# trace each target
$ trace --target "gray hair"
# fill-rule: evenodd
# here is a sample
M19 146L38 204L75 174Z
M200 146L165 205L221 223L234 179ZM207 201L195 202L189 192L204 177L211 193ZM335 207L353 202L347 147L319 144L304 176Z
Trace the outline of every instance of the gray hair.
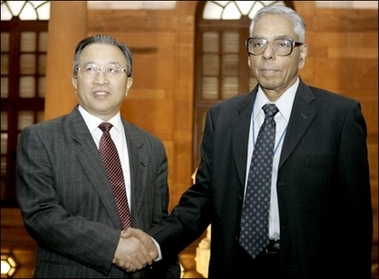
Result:
M305 42L305 38L306 26L305 22L301 16L292 9L286 6L280 5L270 5L264 7L257 11L251 22L250 29L249 27L250 35L251 37L254 30L255 23L264 16L269 14L274 15L282 15L288 19L293 23L293 30L298 37L300 42L306 43Z
M73 76L76 77L77 75L77 70L80 56L84 48L89 45L96 43L107 44L117 46L122 52L126 59L127 65L127 69L126 73L128 77L132 77L132 55L131 51L124 43L120 42L119 42L114 38L108 35L98 34L84 39L78 43L75 49L75 52L73 66Z

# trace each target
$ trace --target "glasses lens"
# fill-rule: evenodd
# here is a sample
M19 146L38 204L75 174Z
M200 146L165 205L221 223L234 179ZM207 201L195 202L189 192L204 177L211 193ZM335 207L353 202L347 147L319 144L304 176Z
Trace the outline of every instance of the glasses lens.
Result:
M115 76L121 73L122 71L120 67L116 66L109 66L105 69L105 73L109 76Z
M273 48L276 54L282 56L286 56L290 54L292 52L293 44L291 40L285 38L283 39L278 39L274 40L273 44Z
M258 55L263 53L267 46L267 40L259 38L250 38L248 41L248 52L249 52L255 55Z
M96 75L99 71L99 67L95 65L89 64L82 68L80 68L80 72L86 77L92 77Z

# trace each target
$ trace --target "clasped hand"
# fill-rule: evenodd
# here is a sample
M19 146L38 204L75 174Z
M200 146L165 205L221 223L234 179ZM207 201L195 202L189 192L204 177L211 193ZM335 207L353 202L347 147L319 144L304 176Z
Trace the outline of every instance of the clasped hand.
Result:
M151 237L140 229L132 228L128 228L128 229L121 231L120 239L112 262L118 266L118 267L122 268L128 272L134 272L152 264L154 260L158 257L158 252L156 247Z

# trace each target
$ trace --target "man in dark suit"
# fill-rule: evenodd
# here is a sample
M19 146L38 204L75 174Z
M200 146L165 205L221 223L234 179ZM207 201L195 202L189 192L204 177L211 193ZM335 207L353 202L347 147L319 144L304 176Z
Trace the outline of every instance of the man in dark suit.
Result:
M211 250L209 266L209 278L238 278L247 276L251 278L321 278L325 277L344 278L371 278L372 214L366 140L366 125L358 101L304 84L297 72L304 66L307 53L305 41L305 24L302 18L291 9L283 6L268 6L258 11L250 26L250 37L246 42L249 64L259 84L248 94L234 97L212 107L207 114L201 149L201 158L194 185L185 192L169 217L160 224L147 231L159 244L163 257L178 253L203 233L211 223ZM245 206L252 203L245 195L252 155L259 130L265 117L262 108L266 103L275 104L279 111L274 118L276 125L275 143L272 152L273 156L269 216L265 221L269 231L261 237L270 239L257 256L250 256L247 249L241 247L240 240L242 223L241 216ZM251 224L244 227L254 231L259 225ZM139 233L127 229L125 236Z
M120 108L132 84L132 54L127 46L107 35L96 35L80 41L76 48L73 66L73 82L79 102L70 114L25 128L22 132L17 153L17 189L19 203L26 229L37 243L36 259L34 277L59 278L179 278L180 268L176 255L155 263L151 263L157 254L149 250L135 237L121 238L122 225L106 169L99 151L99 146L103 132L98 126L104 122L112 124L110 135L116 146L121 162L122 189L120 191L128 200L120 207L131 211L132 227L147 230L161 221L168 214L169 192L167 180L167 159L164 145L158 138L125 120L120 116ZM112 263L116 260L129 260L139 271L127 272Z

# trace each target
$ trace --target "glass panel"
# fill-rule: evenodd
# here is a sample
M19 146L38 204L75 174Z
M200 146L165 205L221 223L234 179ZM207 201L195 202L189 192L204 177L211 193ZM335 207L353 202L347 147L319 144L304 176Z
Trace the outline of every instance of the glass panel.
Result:
M7 164L6 160L6 156L1 156L1 176L4 177L6 176L6 168ZM1 187L2 189L1 188L2 195L2 199L4 199L4 192L6 192L6 186L4 182L3 181L2 179Z
M3 155L7 154L7 144L8 134L6 133L1 133L1 154Z
M38 97L43 98L45 98L46 80L46 78L45 77L42 77L38 78Z
M36 52L36 45L37 33L35 32L22 32L21 35L21 46L20 48L21 52Z
M222 35L222 52L225 53L239 53L239 33L237 32L223 32Z
M46 32L40 32L39 37L39 43L38 50L41 52L47 52L48 42L48 33Z
M23 74L35 74L36 55L32 54L23 54L21 55L20 56L20 73Z
M18 130L22 130L26 127L31 125L34 124L34 111L20 111L19 113L18 126Z
M5 54L2 54L1 57L1 73L2 75L6 75L9 74L9 55Z
M8 129L8 115L7 111L1 111L1 131L7 131Z
M37 114L37 123L43 122L44 120L44 111L38 111Z
M212 1L207 1L204 7L203 14L203 19L219 19L221 18L221 14L223 10L223 8Z
M37 57L39 57L38 70L38 74L42 75L46 75L47 59L47 55L43 54L41 54Z
M20 14L23 4L24 6L24 1L7 1L7 3L9 7L11 12L14 16L18 16ZM0 7L3 8L3 7L4 6Z
M2 21L11 20L12 16L12 13L11 12L3 1L1 3L1 19Z
M37 20L37 15L36 11L34 7L30 2L31 1L26 1L26 4L22 10L21 14L20 15L20 19L23 20ZM23 0L22 2L24 2Z
M234 2L235 1L230 1L225 7L225 8L222 14L222 19L225 20L237 20L241 18L241 14Z
M225 76L238 76L238 65L239 59L238 55L223 55L222 60L222 75Z
M212 53L218 53L219 51L219 34L216 32L204 32L203 35L203 52Z
M7 77L1 77L1 98L8 98L9 96L9 78Z
M203 75L207 75L216 76L219 74L219 59L218 55L212 54L204 54L203 57L202 66L203 64Z
M38 18L41 20L49 20L50 16L50 1L45 1L45 3L37 8ZM38 2L40 2L39 0Z
M10 34L5 32L2 32L1 35L1 52L8 52L9 50L10 39L8 38L10 38Z
M218 98L218 78L214 77L203 77L202 81L202 99L215 100L219 99Z
M226 99L237 95L238 93L238 78L236 77L227 77L222 80L221 97L222 99Z
M248 15L249 12L252 7L252 6L256 5L259 1L235 1L237 6L239 7L239 9L243 15Z
M29 77L20 77L20 94L19 92L20 97L25 98L31 98L35 97L35 81L34 77L27 76Z

